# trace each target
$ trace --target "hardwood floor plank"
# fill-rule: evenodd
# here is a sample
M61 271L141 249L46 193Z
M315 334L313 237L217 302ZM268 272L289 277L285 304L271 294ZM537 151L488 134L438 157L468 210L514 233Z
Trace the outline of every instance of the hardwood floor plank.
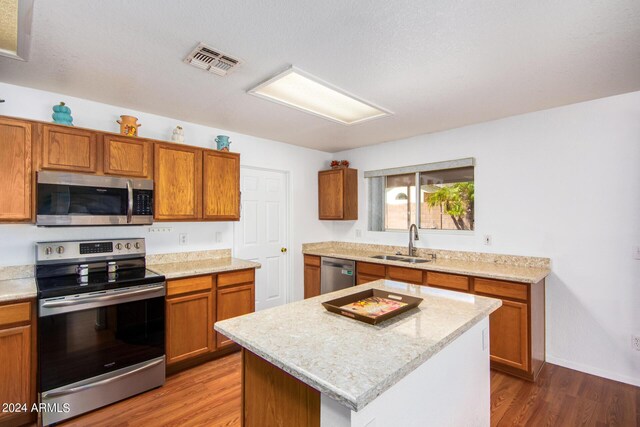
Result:
M640 388L582 373L558 366L546 364L535 384L495 371L491 371L491 426L539 426L640 427ZM229 355L168 377L165 386L95 411L61 425L65 427L129 427L150 426L157 427L192 426L237 427L241 425L241 363L240 352Z

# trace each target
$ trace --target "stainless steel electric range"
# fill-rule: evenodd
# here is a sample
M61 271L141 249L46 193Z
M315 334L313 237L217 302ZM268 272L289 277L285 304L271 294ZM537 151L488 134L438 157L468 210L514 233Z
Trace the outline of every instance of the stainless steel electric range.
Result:
M44 242L36 244L36 275L38 290L38 334L39 400L49 409L42 413L42 425L49 425L162 385L165 380L165 277L147 270L145 266L145 239Z

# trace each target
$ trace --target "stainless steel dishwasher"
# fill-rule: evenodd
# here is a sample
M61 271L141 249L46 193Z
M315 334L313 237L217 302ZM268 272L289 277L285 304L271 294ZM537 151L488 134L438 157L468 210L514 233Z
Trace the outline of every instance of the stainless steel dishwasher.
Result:
M354 286L355 284L355 261L326 257L321 257L321 294L327 293Z

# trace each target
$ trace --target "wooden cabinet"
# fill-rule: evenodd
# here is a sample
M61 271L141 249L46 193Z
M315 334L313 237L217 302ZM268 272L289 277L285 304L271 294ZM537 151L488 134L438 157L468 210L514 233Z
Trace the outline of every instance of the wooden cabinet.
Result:
M42 130L41 153L41 169L70 171L84 173L96 173L99 164L98 157L101 153L99 152L97 140L97 133L92 131L63 126L43 125Z
M304 255L304 299L320 295L321 291L321 261L320 256Z
M205 150L203 158L203 218L206 220L240 220L240 158L239 154L219 151Z
M30 412L8 412L0 411L0 425L21 425L33 421L33 416L30 410L35 400L35 364L36 360L35 345L35 325L31 324L34 310L32 302L20 302L0 305L0 402L7 403L24 404Z
M386 278L386 268L384 265L380 264L361 262L356 262L356 285L359 285L373 281Z
M226 273L219 273L218 280L216 308L216 321L219 321L250 313L255 311L255 270L252 269L248 270L243 270ZM234 342L221 334L216 332L216 343L218 349L231 345Z
M423 270L414 269L394 266L387 266L387 278L391 280L395 280L403 282L422 285L423 281Z
M440 287L456 291L470 292L470 281L469 277L455 274L435 272L428 271L430 272L425 273L425 280L424 284L430 286Z
M318 172L319 216L319 220L358 220L358 194L357 169L343 168L323 171Z
M169 365L211 352L215 350L213 328L215 300L213 289L213 276L207 275L167 281L166 317L166 344L167 364Z
M32 124L23 121L0 118L0 189L0 221L13 222L27 222L32 220Z
M105 174L131 177L152 178L153 143L146 140L123 136L121 137L113 135L103 135L103 154L104 160L103 169Z
M174 221L197 220L202 218L202 149L174 144L156 143L154 149L154 173L155 189L154 202L155 206L154 215L155 220L170 220Z
M526 303L512 301L506 300L502 300L502 306L490 315L490 357L492 362L495 362L528 372L528 309Z

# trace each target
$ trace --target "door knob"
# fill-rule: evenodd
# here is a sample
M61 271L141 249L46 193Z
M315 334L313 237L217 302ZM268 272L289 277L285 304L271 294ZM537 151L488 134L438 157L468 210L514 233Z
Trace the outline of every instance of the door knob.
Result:
M285 247L281 248L281 252L283 253L286 253L287 252L287 248L283 248Z

